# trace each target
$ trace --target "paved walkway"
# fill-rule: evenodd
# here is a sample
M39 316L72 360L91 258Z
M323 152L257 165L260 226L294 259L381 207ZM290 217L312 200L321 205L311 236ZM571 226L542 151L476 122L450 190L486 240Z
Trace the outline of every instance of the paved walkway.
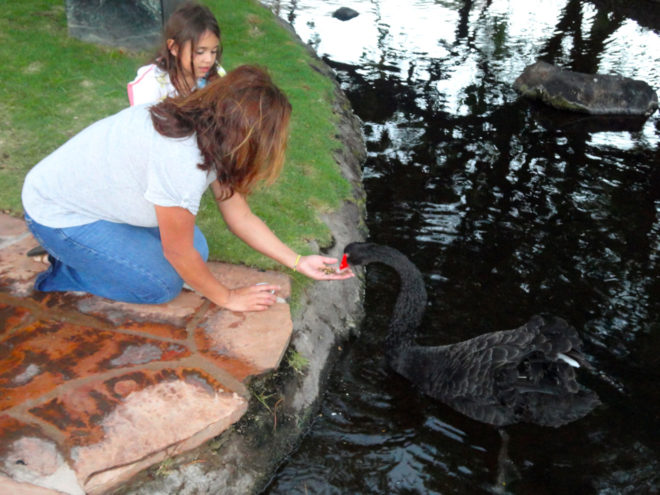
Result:
M151 306L120 303L89 295L66 293L40 293L31 291L34 277L45 266L24 254L37 244L22 221L0 213L0 429L0 495L101 494L127 480L136 473L164 459L197 446L227 429L246 412L249 395L244 383L251 377L276 369L288 345L293 327L288 304L284 300L263 313L237 313L221 310L193 292L185 291L171 303ZM262 272L233 265L211 263L211 269L229 287L261 282L277 283L283 287L283 299L290 295L289 277L277 272Z

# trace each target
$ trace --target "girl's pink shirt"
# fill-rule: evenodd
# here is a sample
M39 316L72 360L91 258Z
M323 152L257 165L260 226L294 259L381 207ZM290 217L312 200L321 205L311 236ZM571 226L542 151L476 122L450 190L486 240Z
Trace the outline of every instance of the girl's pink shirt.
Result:
M138 69L136 78L127 84L127 91L130 106L151 103L157 103L169 96L177 96L178 92L171 82L169 75L154 64L149 64ZM218 64L216 68L217 73L221 76L227 75L225 69ZM200 87L203 85L197 83Z
M176 96L177 92L167 73L160 70L155 64L151 64L139 68L135 79L127 84L127 91L130 105L132 106L149 103L157 103L169 96Z

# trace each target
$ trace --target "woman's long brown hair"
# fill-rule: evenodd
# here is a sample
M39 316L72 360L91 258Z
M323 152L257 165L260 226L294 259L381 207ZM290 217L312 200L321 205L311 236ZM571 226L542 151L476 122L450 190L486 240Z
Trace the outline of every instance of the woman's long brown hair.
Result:
M203 170L214 169L225 193L223 199L229 198L235 191L247 196L259 181L273 182L281 172L288 135L291 106L286 96L273 82L265 70L255 66L244 65L213 81L206 88L196 91L185 97L168 98L150 109L153 126L162 135L174 138L196 135L198 145L204 161L197 166Z
M193 57L201 36L207 31L213 33L219 40L218 51L216 61L209 70L205 77L209 82L217 77L217 64L221 63L222 50L221 31L217 20L209 8L194 1L187 1L176 9L170 16L165 24L162 37L161 46L153 61L160 69L168 73L171 82L180 96L189 94L194 90L194 86L190 87L185 77L180 57L174 56L167 44L169 39L173 40L175 45L179 47L180 55L186 42L191 42L190 57L190 65L193 66Z

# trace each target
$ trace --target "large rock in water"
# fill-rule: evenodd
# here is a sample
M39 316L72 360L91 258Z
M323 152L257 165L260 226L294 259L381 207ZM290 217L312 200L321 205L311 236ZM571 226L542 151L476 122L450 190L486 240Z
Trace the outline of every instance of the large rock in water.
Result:
M646 82L615 75L593 74L580 73L562 69L548 63L540 61L527 67L514 83L514 88L525 96L541 100L547 104L559 109L574 111L597 115L639 115L650 116L658 107L658 98L656 93Z

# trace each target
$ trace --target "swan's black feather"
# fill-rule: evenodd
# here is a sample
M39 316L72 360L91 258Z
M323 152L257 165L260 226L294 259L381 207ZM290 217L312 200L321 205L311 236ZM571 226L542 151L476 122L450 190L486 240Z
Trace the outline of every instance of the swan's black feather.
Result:
M529 322L515 329L495 331L456 344L436 346L420 346L415 343L415 333L423 318L427 297L421 273L402 253L390 247L371 243L352 243L345 247L348 262L353 265L365 265L371 263L382 263L395 269L401 280L399 294L391 317L387 339L388 360L393 369L411 381L423 392L446 403L467 416L483 422L501 426L519 422L527 422L556 427L576 420L587 414L600 403L596 394L582 386L576 380L575 368L566 361L572 360L585 367L591 367L580 351L582 342L574 328L561 318L532 317Z

